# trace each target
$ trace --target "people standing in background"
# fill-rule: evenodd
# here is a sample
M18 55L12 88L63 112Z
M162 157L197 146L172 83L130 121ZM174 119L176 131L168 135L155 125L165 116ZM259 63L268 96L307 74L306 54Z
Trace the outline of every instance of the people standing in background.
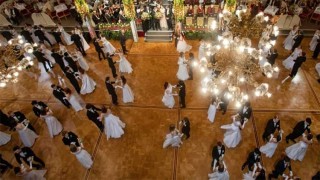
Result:
M127 52L126 45L126 43L125 30L121 30L120 39L120 44L122 48L122 52L125 54L127 54L128 50Z

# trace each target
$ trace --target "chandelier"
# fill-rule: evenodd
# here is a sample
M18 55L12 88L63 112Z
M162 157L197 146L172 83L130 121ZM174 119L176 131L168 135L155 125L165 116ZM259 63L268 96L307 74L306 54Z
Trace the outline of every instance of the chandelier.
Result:
M0 44L0 55L1 53L0 62L0 87L5 87L9 81L14 83L18 82L19 71L21 71L33 65L34 64L30 55L33 51L33 46L37 46L36 44L32 45L30 43L26 43L23 38L20 35L10 40L9 40L7 45Z
M270 39L270 35L275 36L275 38L278 34L278 28L267 24L268 18L261 13L253 17L244 9L242 10L237 10L235 14L233 14L225 10L219 16L220 22L213 21L211 25L212 30L216 30L219 23L219 29L222 29L221 24L222 19L223 19L226 30L225 32L218 36L216 41L206 43L205 48L206 56L201 58L199 62L193 65L198 66L200 72L205 74L201 83L203 93L211 93L216 96L222 95L226 97L231 101L235 102L236 107L240 107L245 102L249 100L248 87L252 85L255 89L255 95L271 97L272 94L269 91L269 85L266 83L258 83L255 76L256 73L262 73L269 78L273 77L273 73L278 73L279 69L270 65L266 59L270 49L275 44L275 40ZM263 32L267 32L259 43L260 48L256 48L252 47L252 43L250 38L262 36Z

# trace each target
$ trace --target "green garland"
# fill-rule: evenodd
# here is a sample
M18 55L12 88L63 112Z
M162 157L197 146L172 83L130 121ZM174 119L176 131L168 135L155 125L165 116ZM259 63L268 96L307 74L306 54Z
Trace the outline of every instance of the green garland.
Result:
M121 31L120 33L120 31L104 30L105 31L100 31L101 35L105 37L106 39L111 40L109 39L114 40L119 40L120 38ZM128 39L131 39L132 38L132 34L131 30L127 30L125 33L125 37Z
M184 19L184 0L174 0L173 4L174 2L175 18L176 20L181 21Z
M131 20L134 20L136 16L135 12L134 1L132 0L123 0L122 3L123 1L124 11L124 15Z

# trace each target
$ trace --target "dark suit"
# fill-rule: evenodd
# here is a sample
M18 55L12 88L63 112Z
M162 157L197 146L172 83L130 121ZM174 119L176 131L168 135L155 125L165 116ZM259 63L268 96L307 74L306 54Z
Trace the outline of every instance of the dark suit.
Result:
M299 137L306 131L309 133L311 132L310 127L310 125L306 125L305 127L305 121L301 121L297 123L292 132L291 134L290 132L290 134L286 136L286 140L291 140L295 142L295 139Z
M173 28L172 21L172 17L173 11L172 13L172 8L169 9L169 13L167 8L166 7L165 11L166 17L168 28L168 30L172 30Z
M126 39L125 35L121 33L120 36L120 43L124 54L126 54L127 51L126 46Z
M13 168L13 166L7 161L3 159L2 160L2 156L0 153L0 173L2 174L9 168Z
M69 62L68 63L68 65L74 72L78 72L79 71L78 67L76 63L73 59L74 58L72 58L69 56L64 56L65 61Z
M287 167L288 168L289 168L290 171L292 171L290 162L288 165L287 163L286 165L285 160L280 160L280 162L279 160L275 166L275 168L272 172L272 174L269 174L269 180L273 178L277 179L280 174L282 176Z
M61 34L61 32L52 31L54 32L50 32L54 37L57 43L57 44L62 43Z
M0 110L0 124L4 124L2 125L6 126L10 128L10 130L14 129L15 125L16 127L16 122L10 118Z
M67 100L63 90L60 86L57 86L56 89L53 89L53 95L62 103L68 108L70 108L70 104L68 100Z
M294 43L291 50L294 51L295 49L296 48L300 45L304 37L304 35L301 34L297 35L294 39Z
M242 166L243 170L248 164L248 167L249 171L252 171L255 163L260 162L260 157L261 159L260 155L255 154L255 152L253 151L251 152L250 152L248 156L246 161Z
M45 163L39 158L35 155L31 148L27 147L23 147L22 149L21 147L21 152L19 153L14 153L16 160L19 163L17 164L22 164L21 158L24 162L29 165L30 164L29 162L31 157L33 157L33 159L32 166L37 168L38 169L45 167ZM36 162L37 162L37 164L33 163Z
M101 21L99 16L93 15L92 14L92 19L97 26Z
M220 153L218 147L219 146L214 146L212 152L212 160L213 158L211 166L212 168L214 165L215 160L217 162L216 166L220 165L219 164L219 161L220 157L224 156L225 152L225 147L226 146L222 145L220 151Z
M25 39L26 41L33 44L34 42L31 36L31 33L30 32L26 30L22 30L20 33Z
M246 118L249 120L251 116L252 112L252 108L251 107L247 107L246 111L244 111L244 107L246 106L242 106L238 112L239 115L242 120L244 120Z
M81 42L81 37L77 34L72 34L71 37L71 41L73 41L77 47L80 52L84 55L86 55L85 51L83 47L82 40Z
M100 57L101 53L103 57L105 60L106 58L101 46L100 45L98 41L93 41L93 43L95 47L95 49L98 54L99 59L101 62L101 55Z
M320 52L320 39L318 39L317 42L317 44L313 54L312 58L315 59L317 58Z
M49 69L52 68L52 65L50 61L44 57L45 55L45 54L37 50L36 49L33 53L35 57L36 57L38 61L42 63L46 71L47 71L51 70Z
M278 57L278 53L273 53L275 52L271 53L271 54L267 56L267 60L271 65L272 66L273 66L277 57Z
M106 83L106 87L108 91L108 92L111 96L112 98L112 102L114 105L118 105L117 99L117 95L115 89L115 87L111 84L114 84L114 82L109 81L108 83L106 80L105 85Z
M179 101L181 108L185 108L186 107L185 102L186 91L185 87L185 83L182 81L180 81L177 85L177 86L179 89L179 95L180 103Z
M46 104L41 101L38 101L37 104L36 103L33 107L33 110L34 114L38 117L40 117L41 113L42 115L44 111L45 112L47 107L48 107Z
M35 132L36 132L34 128L27 119L23 113L19 111L17 111L12 114L14 115L10 115L9 118L10 120L11 118L11 122L14 121L17 123L22 123L26 126L31 130ZM27 123L28 121L29 123Z
M190 58L188 63L189 65L189 74L190 78L188 79L193 80L193 64L195 60L194 58Z
M275 124L273 119L271 119L269 120L268 121L266 126L262 137L263 137L263 140L268 141L269 141L268 137L275 132L275 131L277 128L279 132L281 128L280 127L280 120L276 123Z
M188 118L184 119L181 121L182 125L182 129L181 130L182 132L186 137L187 140L190 136L190 123L188 119L186 119Z
M64 71L65 73L65 65L63 60L63 56L58 53L55 52L50 55L55 59L55 60L58 65L59 65L63 72Z
M50 46L52 47L52 45L48 38L46 37L44 32L40 29L38 29L34 31L34 35L38 37L41 42L47 41Z
M227 96L227 92L229 91L226 90L222 93L221 102L219 105L221 109L223 112L224 114L227 110L227 109L229 102L229 98Z
M72 144L77 145L75 146L80 147L80 142L79 144L78 136L72 132L70 131L68 132L67 133L67 138L65 135L62 140L65 145L70 146Z
M96 126L101 130L99 131L103 131L104 130L104 126L102 122L98 120L99 114L97 111L101 111L101 109L97 108L94 106L88 109L87 110L87 117L96 124Z
M8 41L12 39L14 36L10 31L2 31L1 33L4 38Z
M108 56L107 57L108 64L112 72L113 77L116 78L117 77L115 65L114 65L116 62L115 63L110 55Z
M293 78L297 73L299 68L301 67L302 63L306 61L306 57L302 56L298 56L296 60L294 60L295 62L293 66L292 70L289 76Z
M73 86L77 92L78 93L80 93L81 88L80 87L78 82L75 76L74 72L70 71L66 71L66 76L69 80L70 82Z

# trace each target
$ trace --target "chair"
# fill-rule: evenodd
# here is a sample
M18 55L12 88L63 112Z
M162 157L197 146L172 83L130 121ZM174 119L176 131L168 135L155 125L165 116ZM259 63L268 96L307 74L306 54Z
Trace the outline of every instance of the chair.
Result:
M48 10L50 9L46 9L46 14L52 19L53 19L57 18L56 13L57 12L53 11L52 12Z
M204 26L204 17L197 17L197 26Z
M318 24L320 21L320 14L315 13L313 12L309 21L309 23L312 19L313 20Z
M192 23L193 18L191 17L186 17L186 25L188 26L193 25L193 21Z
M311 15L313 12L313 11L309 9L306 9L302 12L304 13L302 13L298 16L303 20L309 19Z

